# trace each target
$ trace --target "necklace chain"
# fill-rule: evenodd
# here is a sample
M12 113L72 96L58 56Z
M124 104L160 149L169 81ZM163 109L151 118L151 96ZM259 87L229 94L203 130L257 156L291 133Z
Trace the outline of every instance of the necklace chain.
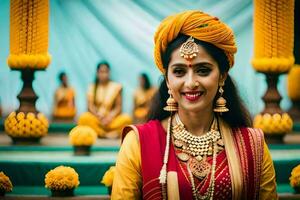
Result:
M200 136L196 136L187 131L184 125L181 121L177 112L175 115L176 124L172 127L172 131L174 139L174 146L181 151L176 155L180 160L187 163L187 169L189 176L192 188L193 194L195 200L202 200L213 199L214 190L215 182L215 175L216 161L217 153L224 148L224 144L221 138L221 134L218 130L217 121L218 120L214 119L210 129L206 134ZM204 195L200 195L195 185L194 174L197 178L202 179L207 176L211 170L211 174L210 181L208 189ZM212 156L213 161L211 166L206 160L207 156Z

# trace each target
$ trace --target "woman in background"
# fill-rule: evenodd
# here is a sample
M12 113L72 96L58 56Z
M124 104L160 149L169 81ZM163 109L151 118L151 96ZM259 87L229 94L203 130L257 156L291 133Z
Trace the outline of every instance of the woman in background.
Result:
M110 80L110 65L106 62L102 62L97 65L97 72L94 84L90 85L87 94L88 112L82 114L79 119L78 124L81 125L87 125L93 128L97 133L99 137L119 137L123 127L133 122L132 121L129 115L122 114L122 85L118 83L114 82Z
M135 123L139 123L146 122L147 117L149 112L150 103L152 98L156 91L156 88L152 87L148 76L146 73L141 73L139 77L139 81L140 85L136 90L134 94L134 112L133 110L134 121Z
M54 120L66 120L71 119L72 121L76 114L75 99L75 92L73 88L69 86L68 82L68 78L65 72L61 72L59 75L60 86L56 89L54 99L54 103L53 116Z

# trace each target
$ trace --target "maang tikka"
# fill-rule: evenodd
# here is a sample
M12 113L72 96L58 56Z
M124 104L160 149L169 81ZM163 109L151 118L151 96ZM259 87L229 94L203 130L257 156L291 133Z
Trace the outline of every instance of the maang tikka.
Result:
M192 36L188 38L187 41L182 44L180 48L180 56L188 60L190 60L197 56L198 51L199 53L198 45L194 42L194 38Z

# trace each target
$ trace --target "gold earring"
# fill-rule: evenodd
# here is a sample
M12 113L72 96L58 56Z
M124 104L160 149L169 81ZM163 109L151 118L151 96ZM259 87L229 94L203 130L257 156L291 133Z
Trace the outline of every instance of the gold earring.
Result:
M173 98L170 90L167 92L171 95L170 96L167 100L166 104L168 105L164 107L164 109L165 111L174 112L178 111L178 105L174 98Z
M225 83L220 84L219 89L219 91L220 95L216 102L216 107L215 105L214 112L220 113L227 112L230 110L226 107L226 101L222 96L224 92L223 88L224 84Z

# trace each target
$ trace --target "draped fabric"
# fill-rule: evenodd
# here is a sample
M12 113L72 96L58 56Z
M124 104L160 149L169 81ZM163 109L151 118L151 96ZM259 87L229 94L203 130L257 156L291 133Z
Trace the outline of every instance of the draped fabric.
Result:
M111 64L111 78L123 85L123 111L131 113L133 102L133 93L138 84L138 74L143 71L149 74L153 84L158 85L160 73L155 66L153 58L153 38L155 30L161 20L167 16L188 9L198 9L218 17L232 28L236 35L238 51L235 57L235 66L230 73L238 83L243 98L253 114L257 113L262 109L263 105L260 99L266 88L264 76L256 74L250 64L253 46L252 21L253 6L251 0L218 0L204 1L192 0L188 1L180 0L168 1L124 0L120 1L114 0L101 1L91 0L50 0L50 26L49 51L52 56L52 62L46 71L36 73L33 85L38 96L37 109L50 116L52 109L54 92L59 83L57 79L58 73L63 70L68 74L70 84L75 90L77 95L75 101L79 115L86 110L86 93L89 84L94 81L96 66L99 61L106 60ZM11 71L8 67L6 61L9 54L9 0L1 0L0 5L0 88L0 99L4 115L18 108L19 103L16 97L22 86L19 72ZM279 89L284 98L282 104L284 109L290 105L285 90L285 81L280 81Z
M234 191L232 192L241 192L240 197L236 197L232 199L258 199L261 170L263 159L263 141L264 141L262 133L258 129L244 128L239 128L232 131L232 138L235 144L232 146L228 145L224 148L235 149L238 155L232 155L237 157L242 170L241 173L242 177L241 182L242 186ZM136 126L137 127L141 149L141 171L143 180L143 187L142 189L143 199L161 199L162 193L161 186L158 179L163 162L163 158L166 141L166 133L159 121L153 120L145 124ZM238 172L234 171L230 171L230 165L233 164L228 161L226 152L223 150L216 156L216 171L214 197L217 199L231 199L232 189L231 177L235 176ZM167 168L168 172L172 171L177 172L179 188L180 199L192 199L192 190L186 163L179 162L176 158L175 150L171 144ZM202 195L208 190L211 173L201 181L196 179L195 185L197 189ZM130 129L130 126L122 133L124 138L126 134ZM206 161L212 165L212 158L211 157ZM230 129L222 129L221 131L231 132ZM221 134L225 137L224 133Z

